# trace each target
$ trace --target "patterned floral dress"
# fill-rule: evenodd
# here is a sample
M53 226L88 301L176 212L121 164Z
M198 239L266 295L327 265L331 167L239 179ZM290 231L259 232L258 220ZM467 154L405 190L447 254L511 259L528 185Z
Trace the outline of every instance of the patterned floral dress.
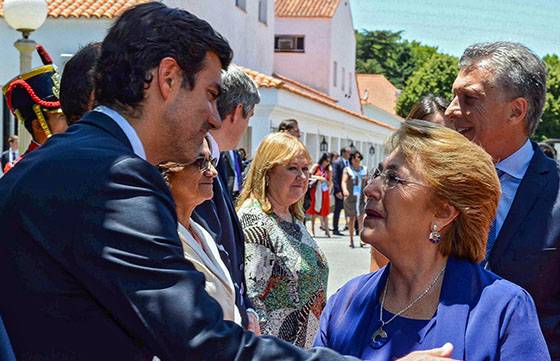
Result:
M273 335L301 347L309 348L319 328L319 319L326 302L326 294L328 275L328 265L325 257L313 238L299 220L287 222L273 214L267 216L256 201L248 200L243 204L238 213L245 236L245 271L248 293L259 315L261 331L265 335Z

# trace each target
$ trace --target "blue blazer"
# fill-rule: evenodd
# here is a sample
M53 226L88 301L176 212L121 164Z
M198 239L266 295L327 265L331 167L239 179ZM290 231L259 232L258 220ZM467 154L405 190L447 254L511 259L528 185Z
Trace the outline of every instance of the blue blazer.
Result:
M544 339L540 330L534 305L529 295L522 288L485 270L481 266L450 257L445 273L435 322L424 338L421 348L426 349L440 346L447 342L453 343L454 349L452 356L454 359L474 361L481 360L509 360L530 361L550 360ZM330 298L321 318L320 330L315 341L315 346L325 346L344 354L360 356L379 324L379 314L373 311L378 303L389 272L388 266L376 272L357 277L346 284L334 295Z
M519 285L528 291L534 299L543 332L553 359L560 360L560 249L560 173L560 165L544 155L538 146L533 142L534 155L517 191L510 210L499 233L489 258L489 269L504 278Z
M175 208L170 192L156 168L135 155L125 135L112 119L98 112L92 112L62 135L55 135L39 149L31 153L0 180L0 227L2 234L0 245L0 312L18 360L151 360L154 354L164 360L301 360L317 357L321 360L342 360L329 350L320 350L312 354L272 338L258 338L231 322L224 322L221 308L204 290L205 278L185 259L178 235Z

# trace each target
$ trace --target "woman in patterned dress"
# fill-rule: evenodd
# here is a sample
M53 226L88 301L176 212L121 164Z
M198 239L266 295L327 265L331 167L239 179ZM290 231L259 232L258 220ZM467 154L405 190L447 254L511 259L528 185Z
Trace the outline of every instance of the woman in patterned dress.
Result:
M313 238L308 232L302 222L304 216L302 205L309 178L309 166L311 159L304 145L296 138L286 133L274 133L266 137L259 146L247 176L243 189L238 200L238 213L245 236L245 271L248 293L259 315L262 334L273 335L302 347L309 347L319 326L319 318L325 304L328 270L326 259Z

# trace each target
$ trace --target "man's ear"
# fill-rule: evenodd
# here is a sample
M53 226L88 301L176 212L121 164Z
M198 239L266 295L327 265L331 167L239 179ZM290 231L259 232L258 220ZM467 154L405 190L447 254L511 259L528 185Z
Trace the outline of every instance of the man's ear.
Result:
M159 92L164 100L167 100L172 93L177 89L182 86L182 74L183 72L175 59L170 57L164 57L160 62L158 66L153 73L154 78L152 82L158 86Z
M522 123L524 125L528 110L528 100L522 97L518 97L510 101L510 110L509 119L510 123L514 124L518 124Z
M242 104L238 104L234 109L232 112L233 117L232 121L235 123L239 122L240 121L244 118L243 115L243 108Z

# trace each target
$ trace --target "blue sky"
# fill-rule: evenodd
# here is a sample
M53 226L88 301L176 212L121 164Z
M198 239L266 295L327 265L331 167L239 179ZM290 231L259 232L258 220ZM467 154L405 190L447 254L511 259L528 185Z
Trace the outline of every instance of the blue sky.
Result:
M417 40L426 45L438 46L439 50L445 53L459 56L466 47L474 42L503 40L521 42L541 56L551 53L560 54L560 0L467 0L463 1L449 0L350 0L355 28L373 30L404 30L403 37L412 40Z

